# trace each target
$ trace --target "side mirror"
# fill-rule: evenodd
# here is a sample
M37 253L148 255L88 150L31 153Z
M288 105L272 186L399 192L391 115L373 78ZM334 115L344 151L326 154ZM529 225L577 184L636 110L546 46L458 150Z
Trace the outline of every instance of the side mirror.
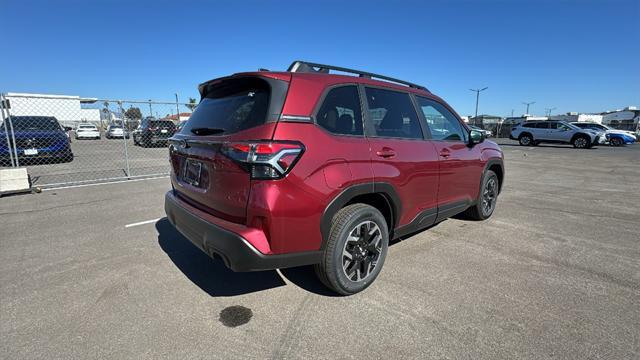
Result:
M472 146L481 143L485 140L485 136L483 132L476 130L470 130L469 135L469 145Z

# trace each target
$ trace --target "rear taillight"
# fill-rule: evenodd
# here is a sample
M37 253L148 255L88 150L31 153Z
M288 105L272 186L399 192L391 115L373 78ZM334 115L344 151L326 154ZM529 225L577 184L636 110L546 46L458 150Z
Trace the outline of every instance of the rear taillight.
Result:
M234 142L226 143L221 147L221 152L231 159L241 164L251 175L251 179L279 179L285 176L293 167L304 152L304 147L301 143L295 142L264 141L251 141L249 142Z

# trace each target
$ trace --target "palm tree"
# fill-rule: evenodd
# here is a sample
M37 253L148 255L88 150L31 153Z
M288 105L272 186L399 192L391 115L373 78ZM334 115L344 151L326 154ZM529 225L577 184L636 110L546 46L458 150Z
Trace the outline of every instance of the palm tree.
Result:
M197 105L196 100L195 98L191 98L190 96L189 101L189 103L184 105L192 112L193 112Z

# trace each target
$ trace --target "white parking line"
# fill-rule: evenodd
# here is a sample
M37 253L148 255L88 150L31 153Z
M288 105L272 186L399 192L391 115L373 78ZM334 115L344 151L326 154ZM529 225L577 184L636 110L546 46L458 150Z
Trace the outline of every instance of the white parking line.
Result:
M153 219L139 222L125 225L125 228L128 228L136 226L148 224L157 222L159 220L163 218L155 218L157 219Z

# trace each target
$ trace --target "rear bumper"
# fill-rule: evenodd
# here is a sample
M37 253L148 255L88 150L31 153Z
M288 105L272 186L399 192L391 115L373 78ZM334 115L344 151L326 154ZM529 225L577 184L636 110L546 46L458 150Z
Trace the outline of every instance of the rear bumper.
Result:
M281 254L263 254L253 246L241 235L204 219L197 215L199 211L175 196L172 190L165 194L165 209L169 222L182 234L195 245L212 258L220 257L231 270L239 272L267 270L314 264L320 261L320 251L304 252Z

